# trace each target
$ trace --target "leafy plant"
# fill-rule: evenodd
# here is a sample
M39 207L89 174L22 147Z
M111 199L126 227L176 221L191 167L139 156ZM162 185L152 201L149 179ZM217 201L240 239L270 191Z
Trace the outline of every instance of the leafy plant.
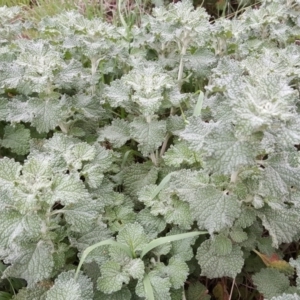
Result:
M78 12L66 11L42 19L37 25L25 20L19 7L0 7L0 122L0 257L4 264L1 284L7 296L15 300L28 299L163 299L207 300L211 295L226 295L232 299L253 299L261 294L272 300L299 298L298 280L292 281L295 267L298 276L298 267L300 163L299 154L300 137L299 110L299 2L282 0L264 1L259 7L249 8L232 19L221 18L212 22L203 7L194 8L190 0L153 8L152 14L143 16L140 26L124 21L120 27L96 18L88 19ZM252 293L242 286L258 287Z

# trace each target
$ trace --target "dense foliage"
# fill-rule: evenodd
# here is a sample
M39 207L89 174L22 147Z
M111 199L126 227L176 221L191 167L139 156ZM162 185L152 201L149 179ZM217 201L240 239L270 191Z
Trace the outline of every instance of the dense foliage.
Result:
M19 7L0 7L0 146L0 251L3 298L18 300L162 299L209 300L212 295L217 299L225 299L226 292L231 299L254 299L261 294L268 300L300 300L300 259L297 259L300 233L300 118L299 86L300 64L300 1L286 0L264 1L261 6L247 9L233 19L221 18L212 22L204 9L185 0L166 7L158 7L137 26L128 25L123 18L123 27L116 27L99 19L87 19L77 12L64 12L53 17L44 18L38 25L22 20Z

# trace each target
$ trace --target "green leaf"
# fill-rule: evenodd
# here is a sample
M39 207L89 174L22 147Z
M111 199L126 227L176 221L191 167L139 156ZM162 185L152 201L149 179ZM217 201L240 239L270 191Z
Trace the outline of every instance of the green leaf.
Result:
M145 266L143 261L141 259L137 258L138 259L133 259L131 260L123 266L122 271L130 276L134 279L142 279L144 275L145 270Z
M81 202L89 199L89 193L85 188L83 182L79 178L74 175L57 175L53 178L52 189L51 204L60 201L63 205L72 204L70 203L76 204L77 202Z
M138 212L137 218L137 222L139 222L144 228L145 232L150 239L152 239L156 238L158 234L164 230L166 226L166 223L163 217L159 216L156 216L152 215L149 209L146 208Z
M158 267L157 268L166 275L169 279L174 289L178 289L181 287L183 287L189 273L189 269L186 263L183 261L178 257L171 257L167 266L161 266L164 264L158 265Z
M261 180L262 184L266 190L266 194L271 195L274 197L278 197L278 194L286 198L289 193L292 185L300 190L300 167L296 168L289 165L287 158L282 155L270 155L270 156L264 165L266 166L262 173L263 176Z
M19 290L17 295L14 295L12 299L15 300L46 300L46 295L47 289L48 288L35 285L33 288L29 288L27 287ZM9 299L11 299L10 297ZM4 298L3 300L5 300Z
M248 237L247 233L240 228L236 227L236 229L234 226L231 230L230 235L231 239L235 242L240 243L246 241Z
M127 287L123 287L122 289L113 293L109 294L105 294L100 291L97 291L93 299L96 300L131 300L132 298L132 296L130 292Z
M107 294L108 294L121 290L123 283L128 284L130 279L129 275L123 272L122 271L121 265L113 261L110 261L105 263L105 264L101 266L101 277L98 278L97 285L99 290Z
M292 242L294 237L298 235L300 231L299 226L298 227L299 221L300 213L299 209L293 208L289 208L281 207L278 209L274 209L267 207L261 210L258 214L262 221L263 226L268 230L273 242L273 247L278 248L281 243L287 243Z
M100 133L98 139L100 141L108 140L113 146L114 147L118 148L124 145L130 138L130 131L129 124L125 120L119 119L114 119L111 125L107 126L100 130Z
M168 117L166 121L167 131L170 132L175 135L179 135L179 134L185 127L185 122L184 118L177 115L172 115Z
M2 121L6 121L6 120L9 110L7 106L8 104L8 100L4 98L1 98L0 96L0 120Z
M26 232L26 228L25 226L26 222L24 222L25 216L14 210L2 210L4 211L0 211L0 218L1 222L0 231L0 242L1 248L6 249L13 243L15 239Z
M207 229L211 235L213 232L221 230L232 225L235 219L239 217L240 211L240 205L235 195L228 195L225 193L220 191L213 186L209 185L202 188L200 187L194 190L190 189L188 193L184 193L184 190L180 190L180 185L179 188L179 195L182 200L187 201L190 205L190 210L193 217L197 222L200 229ZM189 184L187 182L187 187Z
M104 177L103 170L103 166L95 165L92 162L91 164L87 164L85 165L80 173L83 177L84 175L85 182L92 188L99 188L101 185L103 181Z
M127 246L131 251L132 255L134 256L136 255L136 251L140 251L144 248L148 241L148 239L145 233L143 228L140 224L136 223L132 224L128 224L123 227L119 232L118 236L117 237L117 242Z
M198 281L190 284L186 293L187 300L210 300L211 298L208 294L207 296L208 291L206 287Z
M73 231L80 232L85 232L90 229L96 220L97 216L99 216L99 211L98 213L99 208L96 202L91 200L88 202L82 201L79 203L73 204L75 203L71 203L67 205L62 209L61 210L57 210L56 213L64 213L65 218L67 223L72 224L71 228Z
M135 197L137 196L137 192L141 190L141 188L145 186L150 184L154 184L156 182L158 175L158 170L154 166L150 164L145 163L143 164L134 164L124 170L124 182L125 192L131 196Z
M15 247L14 251L5 259L9 263L13 264L4 271L3 276L8 277L24 278L28 283L28 287L32 287L36 283L44 279L49 278L52 272L54 265L52 254L52 250L51 246L47 243L42 240L35 244L25 245L21 247Z
M163 99L163 92L167 89L171 88L175 84L170 75L164 71L161 67L157 62L149 61L145 61L141 64L137 64L128 74L123 77L123 79L126 85L131 87L134 92L132 93L131 100L138 105L139 109L144 116L152 116L160 107L161 103Z
M5 158L0 159L0 182L3 187L12 187L15 181L19 178L22 167L21 167L20 163L16 162L12 159L6 158L8 157L3 157Z
M91 281L86 275L80 274L76 281L74 278L74 271L64 272L58 275L58 276L55 280L54 284L46 294L46 300L89 300L93 298L93 286Z
M185 129L185 130L180 133L180 137L186 141L187 141L190 146L192 150L201 152L202 149L207 136L220 124L216 123L207 123L202 121L200 117L192 117L188 119L188 124Z
M213 252L219 254L217 255L225 256L231 253L232 252L232 248L233 246L231 240L227 237L221 234L220 234L216 236L215 236L211 244L211 248Z
M200 247L198 248L196 257L198 261L201 268L201 275L210 278L217 278L221 277L226 276L234 278L240 273L244 263L243 254L240 247L234 244L231 251L225 255L215 252L216 248L211 240L207 240L202 243Z
M162 144L166 135L166 122L162 120L158 121L159 120L152 120L151 122L147 122L145 119L140 117L141 118L135 118L133 122L130 125L130 132L131 138L138 142L138 148L142 153L146 157L153 152L159 148Z
M216 62L217 61L215 56L210 49L204 48L199 48L192 54L187 54L185 58L185 67L190 70L191 70L197 74L197 75L202 77L206 77L210 74L213 67ZM199 97L200 99L200 94Z
M172 246L171 243L167 243L160 245L151 250L152 254L153 254L157 257L159 258L163 255L167 255L170 251Z
M205 145L204 149L207 151L207 156L204 160L208 169L217 173L222 174L230 174L235 171L239 168L243 166L254 164L257 150L253 141L248 141L244 137L243 139L235 137L233 130L229 130L224 128L218 128L218 129L210 133L205 140Z
M185 141L180 141L173 145L172 144L163 157L164 161L165 161L166 165L171 166L178 167L182 164L187 164L191 165L193 164L201 161L201 159L199 155L190 149Z
M5 131L3 139L1 142L1 145L6 148L10 148L12 152L13 152L20 155L24 155L28 153L29 152L30 130L25 128L25 126L21 124L16 124L15 126L7 125L5 127Z
M28 103L28 109L34 116L32 119L32 126L36 127L36 129L39 133L48 132L58 126L60 122L64 119L64 110L62 105L61 100L53 98L45 98L47 99L39 98L31 98Z
M185 229L190 229L192 224L192 219L191 214L188 203L186 203L178 199L177 195L172 195L168 189L161 192L158 197L153 197L157 192L157 190L161 187L157 187L153 185L148 185L141 190L139 194L139 201L144 202L145 205L151 209L151 213L156 216L164 215L166 222L172 224L176 224ZM168 174L169 178L173 174Z
M266 269L262 269L259 273L254 274L253 278L253 282L257 287L258 291L264 295L264 297L268 299L274 297L278 296L284 293L285 292L287 292L290 287L289 278L279 271L275 269L269 268L264 268Z
M39 156L33 157L33 156L26 160L23 166L22 171L23 178L25 178L27 182L30 182L30 184L36 186L37 189L48 187L50 183L50 179L52 175L52 171L50 165L49 159L45 159L44 157L37 157Z
M64 157L69 167L76 169L81 169L84 162L91 161L95 158L96 154L96 150L95 147L88 144L84 142L85 143L80 143L76 144L71 147L64 153Z
M113 231L118 231L125 225L129 223L134 223L136 218L136 215L133 210L132 207L127 207L126 205L122 205L120 206L110 207L106 207L105 214L103 218L108 221L110 229Z
M175 224L179 226L180 228L185 229L190 229L192 224L192 214L191 212L188 204L176 198L172 198L172 202L168 205L168 210L165 214L165 219L167 223L171 224Z
M122 80L116 80L112 81L110 85L105 88L105 95L108 101L112 107L116 107L120 106L125 108L130 107L130 96L129 98L130 92L130 87L124 83L123 82Z

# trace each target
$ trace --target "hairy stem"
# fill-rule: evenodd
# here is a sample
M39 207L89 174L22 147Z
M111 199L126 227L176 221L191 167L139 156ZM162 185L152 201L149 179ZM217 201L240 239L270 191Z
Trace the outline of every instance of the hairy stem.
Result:
M166 150L169 139L171 136L170 134L167 134L164 141L160 151L160 156L161 158L164 154Z
M233 299L232 298L233 291L235 283L235 279L234 277L232 284L230 293L229 298L229 300Z
M156 157L154 153L151 153L150 156L150 158L152 162L155 166L157 166L157 162Z
M231 177L231 181L230 179L231 183L235 183L237 180L239 171L236 171L232 172Z
M182 296L182 300L186 300L186 297L184 288L183 287Z

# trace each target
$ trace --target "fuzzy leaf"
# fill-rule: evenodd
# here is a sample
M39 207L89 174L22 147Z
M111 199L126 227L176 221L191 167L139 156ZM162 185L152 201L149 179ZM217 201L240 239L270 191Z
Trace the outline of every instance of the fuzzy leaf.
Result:
M15 154L23 155L29 152L29 150L30 130L25 128L25 126L21 124L17 124L14 126L6 125L5 127L5 131L3 140L1 142L2 146L6 148L10 148L12 152L17 153Z
M298 227L300 213L298 209L290 208L285 208L283 207L279 209L273 209L268 207L261 210L258 214L261 219L264 226L269 232L269 233L272 238L273 244L272 242L273 247L277 248L280 244L285 242L287 243L292 242L294 237L300 232L299 225Z
M130 279L129 275L123 272L121 266L117 263L113 261L110 261L101 266L101 277L99 277L98 282L97 282L99 290L107 294L108 294L121 290L123 283L128 284Z
M158 266L158 270L159 268L169 279L174 289L178 289L183 286L186 279L188 275L189 271L187 264L177 257L171 257L169 261L168 265L163 267Z
M121 205L123 206L116 206L112 208L108 207L106 209L105 214L103 217L108 221L110 229L113 231L118 231L126 224L130 223L134 223L135 219L136 219L136 215L131 207L127 207L126 205Z
M141 251L147 243L148 239L145 233L143 228L140 224L136 223L132 224L128 224L123 227L120 231L117 237L117 241L128 246L131 250L133 254L137 251Z
M142 118L136 118L130 125L130 133L131 137L139 143L138 148L144 156L147 156L159 148L163 142L166 134L166 121L161 121L153 120L149 123Z
M71 168L77 169L81 169L82 167L83 162L91 161L95 158L96 154L96 150L95 147L90 145L86 143L78 143L68 149L64 155L66 161Z
M36 283L41 280L49 278L52 272L54 265L52 254L52 250L49 244L43 241L40 241L36 244L28 244L30 245L15 248L13 252L6 259L7 262L11 262L14 263L4 271L3 276L7 277L11 277L22 278L26 280L30 288Z
M152 165L146 164L134 164L124 170L124 180L125 192L132 196L136 197L138 191L143 187L150 184L154 184L157 180L158 172L157 168L153 167Z
M144 228L145 232L150 239L152 239L156 238L158 234L164 230L166 226L166 223L164 219L160 216L156 216L152 215L149 209L144 209L140 211L139 212L137 216L137 222L139 222Z
M128 274L134 279L139 279L143 278L144 273L145 269L144 263L141 259L137 258L138 259L133 259L123 266L123 272L127 273Z
M255 163L254 162L256 150L252 142L236 138L231 130L227 130L222 128L220 128L208 135L205 141L205 147L204 147L207 152L207 158L205 159L206 165L208 169L218 173L225 174L230 174L235 171L239 168L239 167Z
M253 277L253 282L257 287L257 288L261 294L262 293L267 299L283 294L285 292L287 292L290 286L288 277L278 271L279 270L273 269L268 269L270 268L266 269L262 269L259 273L256 273Z
M85 232L90 229L96 220L96 219L99 214L96 210L99 210L97 203L95 201L91 201L87 202L83 201L82 202L74 204L75 203L71 203L67 205L61 210L64 214L65 216L66 222L72 225L71 228L73 231L80 232Z
M236 245L232 245L232 251L225 255L215 252L215 248L211 240L207 240L202 243L200 247L198 248L196 257L200 265L201 269L201 275L210 278L217 278L221 277L226 276L234 278L239 273L240 273L244 263L243 254L240 247Z
M16 300L46 300L46 296L47 288L43 286L35 286L32 288L23 288L20 290L19 290L17 295L13 296L13 298L8 298L7 300L11 299ZM5 300L4 298L3 300Z
M186 297L187 295L187 300L210 300L211 298L208 294L207 296L208 291L206 287L202 284L199 282L194 282L196 283L191 283L188 288Z
M53 98L54 99L49 98L47 99L39 98L41 99L35 98L31 98L28 103L28 109L34 116L32 120L32 125L36 128L39 133L48 132L58 126L60 121L62 121L64 117L64 112L63 107L60 100Z
M20 163L16 162L12 159L6 157L1 159L0 160L0 182L3 187L11 187L18 178L20 174L21 168L21 167Z
M166 164L166 165L171 166L179 167L181 164L185 163L191 165L193 164L201 161L200 157L194 152L188 148L186 142L178 142L170 147L163 157Z
M263 174L262 183L267 189L267 193L275 197L278 197L278 195L286 196L290 191L291 186L293 186L300 190L300 169L290 166L286 158L281 155L273 155L266 161L266 165L264 171L263 169Z
M14 210L7 210L7 209L0 212L1 227L0 228L0 245L2 249L9 249L14 244L15 240L19 240L25 236L28 238L37 236L40 234L43 223L37 214L31 214L30 217L27 215L23 215L18 212Z
M53 194L51 198L51 202L53 203L58 201L62 201L60 202L65 205L67 204L74 203L88 199L89 195L87 191L84 187L84 183L77 178L78 177L66 175L62 176L63 175L58 175L54 177L52 186Z
M188 119L189 122L184 131L180 133L180 137L188 142L192 150L197 151L201 151L203 147L204 143L205 140L207 136L218 124L212 123L206 123L202 121L200 117L192 117Z
M111 125L109 126L104 127L100 132L100 134L98 140L101 141L108 140L114 147L118 148L124 145L130 138L130 129L128 123L124 120L120 119L117 119L113 120Z
M55 281L54 286L47 292L46 296L46 300L89 300L93 298L93 289L91 280L83 274L80 274L76 282L74 278L74 271L63 272L59 275Z
M132 298L132 296L130 292L127 287L123 287L122 289L113 293L109 294L105 294L100 291L97 291L93 299L96 300L131 300Z
M180 185L178 190L179 194L182 199L190 204L190 210L193 217L197 222L200 229L207 229L211 235L215 231L219 231L227 227L232 226L235 219L239 216L240 212L240 207L239 203L234 195L227 195L220 191L213 186L209 185L203 188L193 189L195 190L190 189L187 194L183 192L185 190L180 190Z

